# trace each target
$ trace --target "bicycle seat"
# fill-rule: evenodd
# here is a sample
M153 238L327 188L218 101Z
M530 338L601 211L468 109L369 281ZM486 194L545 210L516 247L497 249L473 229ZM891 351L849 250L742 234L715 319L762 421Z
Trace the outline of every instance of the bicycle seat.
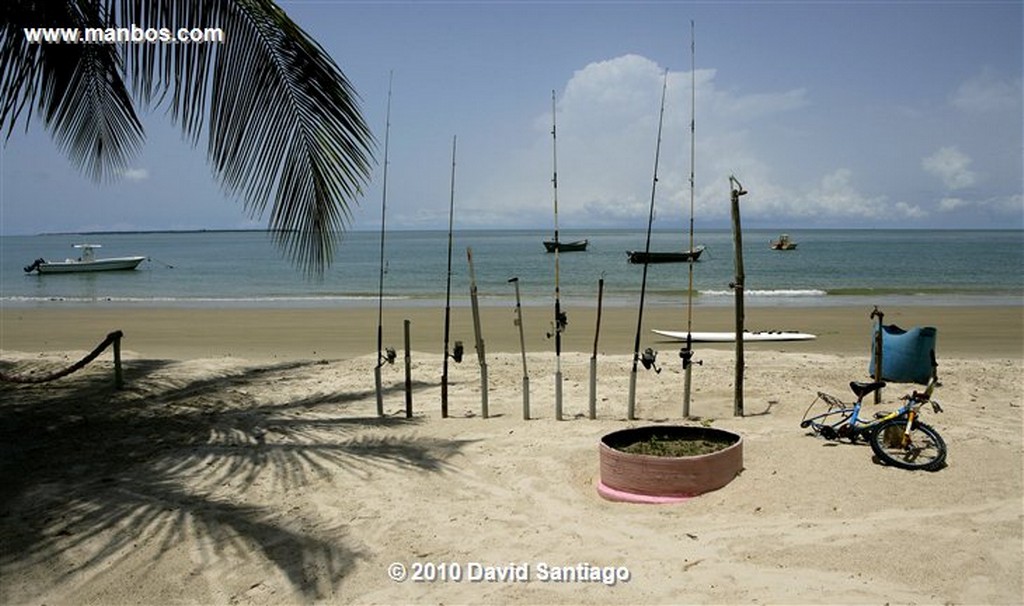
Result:
M884 381L872 382L860 382L852 381L850 383L850 387L859 400L869 394L887 385Z

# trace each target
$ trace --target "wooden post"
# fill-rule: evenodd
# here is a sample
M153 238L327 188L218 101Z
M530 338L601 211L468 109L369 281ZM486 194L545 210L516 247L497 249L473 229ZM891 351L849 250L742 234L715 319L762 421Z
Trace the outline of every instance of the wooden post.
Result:
M883 373L882 369L883 361L883 337L882 330L884 313L879 310L876 305L869 318L878 318L877 321L876 331L874 337L874 381L879 382L883 380ZM881 403L881 389L875 391L874 398L875 405Z
M411 321L405 318L404 323L405 368L405 391L406 413L406 418L412 418L413 414L412 382L411 373L410 327Z
M692 359L693 353L691 348L692 342L688 334L687 346L681 350L680 355L683 361L684 377L684 396L682 410L682 418L686 419L690 417L691 390L692 382Z
M519 286L518 277L512 277L508 281L514 283L516 299L516 317L514 323L519 329L523 371L523 420L530 420L529 382L525 344L525 338L522 317L522 310Z
M479 311L477 287L475 277L471 248L467 246L467 254L470 277L470 283L471 303L477 354L481 372L481 401L482 417L488 419L488 381L487 368L484 345L484 341L482 337Z
M121 352L120 348L122 333L117 330L113 343L114 371L115 369L115 387L120 390L124 387L121 358Z
M382 385L381 366L379 362L374 369L374 373L376 396L376 408L378 417L384 417L384 410L382 390Z
M602 310L603 290L604 280L602 277L599 281L599 287L597 305L596 323L594 344L592 356L590 363L590 380L589 403L589 419L596 419L596 402L597 380L597 367L598 345Z
M739 198L747 193L736 178L730 175L731 193L731 211L734 247L735 280L732 286L735 293L735 333L736 353L734 399L734 416L743 416L744 412L743 399L744 352L744 284L745 278L742 253L742 237L739 202Z

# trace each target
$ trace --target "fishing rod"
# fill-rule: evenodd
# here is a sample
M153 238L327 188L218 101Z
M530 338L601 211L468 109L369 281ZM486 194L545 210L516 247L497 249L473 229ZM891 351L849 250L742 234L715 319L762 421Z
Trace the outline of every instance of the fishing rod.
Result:
M552 89L552 130L553 174L552 180L553 188L554 210L554 234L555 248L554 252L555 282L554 332L556 354L555 392L556 420L562 420L562 376L560 354L561 356L561 334L567 324L567 315L561 311L560 296L559 253L560 246L558 224L558 206L557 157L556 112L556 102L555 91Z
M449 356L457 363L462 361L463 346L461 341L456 341L454 353L449 353L451 279L452 273L453 225L456 154L456 136L453 136L452 155L451 188L448 234L447 282L444 327L444 355L441 396L441 408L442 418L448 418L448 378Z
M686 418L690 416L691 377L693 363L702 364L693 361L692 336L693 299L694 277L694 256L690 254L688 260L687 334L685 345L679 352L684 372L684 397L682 417ZM691 19L691 110L690 133L690 173L689 177L690 197L689 240L689 251L694 251L695 163L695 44L694 23Z
M649 215L646 235L645 256L642 275L642 280L633 358L629 387L627 416L629 420L635 420L635 400L636 382L638 362L642 362L645 368L649 369L653 367L656 372L660 372L655 363L656 354L650 347L646 350L641 359L640 347L643 313L649 261L651 235L654 216L655 200L662 131L667 83L668 70L666 69L663 80L663 87L657 137Z
M390 121L393 71L389 75L389 84L386 117L385 142L384 151L381 215L379 286L378 303L377 354L377 363L374 370L375 378L377 409L378 416L384 416L381 369L384 363L393 363L396 356L393 349L389 348L386 357L382 355L383 345L383 294L385 267L385 230L387 187Z

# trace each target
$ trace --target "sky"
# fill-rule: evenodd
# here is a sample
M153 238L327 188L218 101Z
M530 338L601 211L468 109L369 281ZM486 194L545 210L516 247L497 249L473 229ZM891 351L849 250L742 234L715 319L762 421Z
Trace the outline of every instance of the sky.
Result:
M657 229L684 229L691 217L690 165L694 164L693 217L697 229L730 227L729 176L734 175L749 193L740 200L744 227L796 230L803 228L1024 228L1024 118L1022 84L1024 5L1021 1L923 2L604 2L484 1L369 2L297 0L278 4L326 49L359 92L361 109L378 142L371 185L353 207L352 229L380 229L386 112L390 77L391 90L386 223L388 229L447 229L455 139L455 228L553 228L552 91L556 101L559 228L566 232L603 228L645 228L653 196ZM0 150L0 236L73 231L261 228L268 217L252 217L213 180L204 149L186 143L162 107L145 116L147 145L117 183L95 183L68 162L39 123L16 129ZM654 179L662 85L668 75L656 183ZM691 71L691 20L693 25L696 70Z

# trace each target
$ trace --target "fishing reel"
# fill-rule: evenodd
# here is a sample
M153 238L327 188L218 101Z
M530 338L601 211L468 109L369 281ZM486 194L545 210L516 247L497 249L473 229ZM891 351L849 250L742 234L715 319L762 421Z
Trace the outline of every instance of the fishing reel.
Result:
M698 360L696 361L692 360L694 355L694 351L687 347L682 347L679 353L679 356L682 360L682 366L684 370L688 368L691 364L702 365L702 360Z
M653 368L657 374L660 374L661 370L656 364L657 353L652 348L648 348L641 354L640 361L645 369L649 370Z
M556 321L552 328L552 332L546 333L546 337L550 338L565 331L568 323L567 316L567 312L563 311L559 311L556 315Z
M463 358L464 350L463 341L456 341L454 347L453 351L447 355L453 359L457 363L461 363Z
M385 362L388 364L392 364L396 361L397 355L396 351L393 347L389 347L385 349L385 354L378 360L378 364L382 366Z

